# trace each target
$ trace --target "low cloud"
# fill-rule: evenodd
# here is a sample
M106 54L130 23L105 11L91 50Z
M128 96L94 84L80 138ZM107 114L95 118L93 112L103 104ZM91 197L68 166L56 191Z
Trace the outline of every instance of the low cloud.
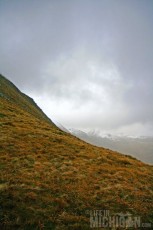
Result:
M96 0L68 1L70 0L58 1L41 0L35 1L8 1L0 1L0 21L1 35L0 50L1 48L0 59L1 73L10 79L22 90L33 97L39 105L50 117L60 122L65 126L83 129L98 129L108 132L125 132L137 135L146 135L148 129L148 135L153 135L153 102L152 104L153 92L152 88L153 82L153 5L152 1L124 1L120 0L100 1Z

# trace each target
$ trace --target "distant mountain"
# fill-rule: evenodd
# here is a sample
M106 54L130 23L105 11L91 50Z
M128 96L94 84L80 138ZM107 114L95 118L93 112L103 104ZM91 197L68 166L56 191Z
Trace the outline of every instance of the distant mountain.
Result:
M153 164L153 137L142 136L138 137L122 136L123 135L118 136L107 134L102 136L95 132L96 131L91 131L87 133L76 129L69 129L70 132L75 136L91 144L101 147L108 148L112 150L120 152L124 154L130 155L146 163Z
M73 136L69 133L61 130L47 117L31 98L24 94L6 78L0 75L0 229L25 229L29 230L42 229L66 230L71 229L81 230L86 229L90 229L90 214L94 214L94 210L109 210L111 215L117 215L119 213L135 217L140 216L142 223L151 223L153 220L152 214L153 206L152 202L153 186L153 167L131 157L100 147L93 146Z

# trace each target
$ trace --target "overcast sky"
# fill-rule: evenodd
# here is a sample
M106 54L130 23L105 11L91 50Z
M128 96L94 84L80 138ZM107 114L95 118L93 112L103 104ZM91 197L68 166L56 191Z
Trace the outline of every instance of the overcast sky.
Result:
M101 132L112 133L117 134L122 133L130 135L153 135L153 0L19 0L0 0L0 72L13 82L24 92L34 98L36 102L53 121L57 121L67 127L76 128L84 130L91 129L101 130Z

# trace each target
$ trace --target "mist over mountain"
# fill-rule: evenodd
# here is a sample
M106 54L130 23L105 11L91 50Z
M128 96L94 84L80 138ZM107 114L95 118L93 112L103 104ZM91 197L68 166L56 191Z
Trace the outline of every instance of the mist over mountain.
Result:
M146 136L134 137L123 135L118 136L109 134L101 135L95 131L92 131L86 132L74 129L69 129L70 133L87 142L94 145L101 147L109 148L109 149L120 152L120 153L130 155L146 163L153 164L153 137L151 136Z

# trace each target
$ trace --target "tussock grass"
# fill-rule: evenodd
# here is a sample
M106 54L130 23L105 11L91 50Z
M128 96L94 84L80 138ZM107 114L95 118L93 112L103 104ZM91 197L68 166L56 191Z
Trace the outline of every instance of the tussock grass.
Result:
M0 98L1 113L0 120L1 118L0 179L0 229L90 229L89 224L89 217L86 210L105 209L110 209L114 211L128 211L133 214L141 216L145 222L152 222L153 200L153 167L145 164L131 157L126 156L110 150L93 146L86 143L60 130L45 117L38 108L34 108L36 105L24 96L24 101L30 110L26 109L15 101L20 97L20 93L5 81L5 85Z

